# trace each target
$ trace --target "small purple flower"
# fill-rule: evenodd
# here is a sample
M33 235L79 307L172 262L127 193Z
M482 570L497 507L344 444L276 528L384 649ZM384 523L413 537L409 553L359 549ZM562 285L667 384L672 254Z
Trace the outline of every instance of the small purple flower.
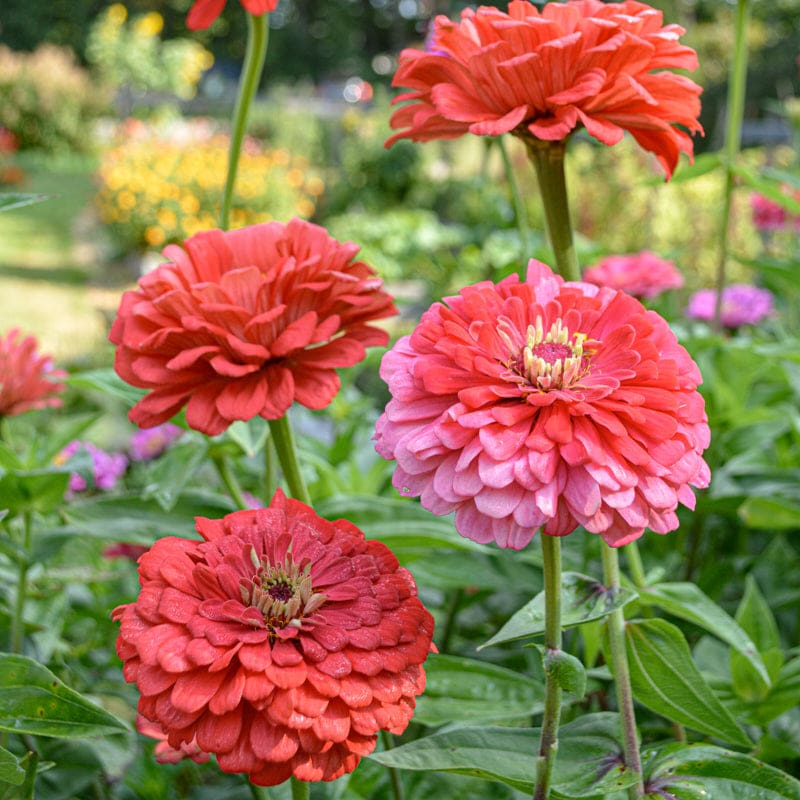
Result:
M774 309L772 293L765 289L745 284L734 284L724 288L722 293L721 316L722 326L733 329L746 325L755 325L772 315ZM704 289L692 294L686 312L688 318L710 322L714 318L717 294L715 289Z
M130 456L133 461L149 461L161 455L171 443L175 441L183 432L181 428L170 423L165 423L152 428L139 430L132 436L130 446Z
M110 491L115 487L118 480L126 471L128 464L128 458L123 453L108 453L88 442L82 442L76 440L68 444L56 458L56 462L62 464L68 462L70 458L82 449L91 456L92 464L92 484L91 488L85 477L76 472L71 475L69 483L69 494L85 491L90 488L105 491Z

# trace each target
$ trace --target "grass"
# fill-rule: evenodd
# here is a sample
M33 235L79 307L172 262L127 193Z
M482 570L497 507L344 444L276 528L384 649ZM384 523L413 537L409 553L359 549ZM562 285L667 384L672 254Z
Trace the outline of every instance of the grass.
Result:
M91 158L74 156L57 158L23 152L16 163L26 172L26 182L15 190L47 195L46 201L0 213L0 332L15 326L38 337L42 351L51 353L60 361L69 361L97 351L105 340L106 323L100 308L105 302L104 294L92 285L103 281L104 266L96 261L97 248L92 247L90 233L80 234L79 229L86 228L87 214L94 190L91 177L95 165Z

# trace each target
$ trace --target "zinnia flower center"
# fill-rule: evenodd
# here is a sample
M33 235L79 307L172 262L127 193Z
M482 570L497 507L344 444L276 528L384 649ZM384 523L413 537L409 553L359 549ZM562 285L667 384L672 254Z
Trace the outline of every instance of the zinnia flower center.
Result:
M303 622L323 605L327 598L324 594L314 592L310 572L312 564L308 563L302 566L292 561L288 554L283 564L272 564L265 558L260 558L254 549L251 549L250 558L257 572L251 579L241 578L240 589L243 603L259 610L271 632L288 627L301 628Z

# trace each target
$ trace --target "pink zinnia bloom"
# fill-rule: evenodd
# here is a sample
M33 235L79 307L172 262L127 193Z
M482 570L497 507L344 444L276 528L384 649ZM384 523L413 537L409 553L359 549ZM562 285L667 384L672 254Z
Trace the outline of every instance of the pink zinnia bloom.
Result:
M66 388L58 380L66 377L66 373L60 370L54 369L51 356L37 354L38 341L31 335L19 341L20 329L13 328L4 337L0 336L0 417L17 415L33 409L62 406L62 400L58 395Z
M393 85L411 89L393 102L408 102L391 116L391 127L400 131L387 141L387 147L402 137L418 141L457 137L467 133L494 136L509 132L529 140L562 141L580 126L605 145L617 144L627 130L643 148L654 153L670 178L681 152L693 156L693 143L688 133L703 132L699 120L701 88L690 79L669 70L697 68L696 52L677 42L684 29L676 25L663 26L662 12L634 0L608 4L595 0L571 0L565 3L549 3L540 11L528 0L512 0L506 13L488 5L462 11L460 23L441 16L435 18L433 40L427 51L403 50Z
M135 682L140 692L139 714L159 727L174 750L195 744L203 752L215 754L224 772L247 773L254 784L277 785L292 776L305 781L332 780L355 768L361 757L373 751L379 729L402 734L413 714L415 699L426 685L423 663L432 647L433 618L418 599L414 580L383 543L365 539L362 532L346 520L326 521L301 502L286 498L279 490L268 509L238 511L219 520L197 518L197 529L204 541L167 537L158 540L139 562L141 592L136 602L118 607L112 614L121 624L117 647L127 681Z
M652 299L667 290L683 287L684 278L673 262L663 259L648 250L639 253L626 255L611 255L604 258L595 265L586 269L583 275L584 280L590 283L624 291L640 299Z
M130 419L144 429L164 423L185 406L187 425L210 436L224 432L234 420L282 418L294 400L311 409L322 409L331 403L341 384L335 369L354 365L365 357L367 345L386 345L388 334L370 322L397 313L391 296L382 290L380 280L366 263L354 260L359 246L334 240L320 227L295 218L288 225L272 222L225 232L213 230L197 234L180 246L170 244L163 253L169 260L139 280L139 289L124 293L109 339L117 346L115 369L131 385L151 390L130 410Z
M697 367L661 317L625 293L584 283L566 283L543 264L531 260L525 283L514 274L496 285L485 281L431 306L412 335L404 337L383 357L381 373L393 396L376 426L377 451L385 458L397 460L393 483L404 495L421 496L421 505L436 514L454 513L458 533L476 541L517 549L526 546L540 525L546 535L565 536L581 525L615 547L639 538L646 527L663 534L678 527L677 503L693 508L696 499L690 486L707 487L710 473L701 455L710 441Z
M188 743L182 743L179 748L173 748L167 740L167 736L158 725L138 715L136 721L136 726L139 733L143 735L155 739L158 743L153 751L157 762L175 764L188 758L200 764L205 763L210 759L209 754L203 752L197 745L195 741Z
M734 329L747 325L756 325L768 318L774 313L774 297L769 290L746 284L732 284L724 288L722 293L721 314L720 322L725 328ZM715 289L703 289L696 292L690 297L686 313L688 318L709 322L715 318L717 293Z
M220 16L227 0L196 0L188 14L186 23L189 30L201 30L207 28ZM260 15L274 11L278 4L278 0L239 0L245 11L253 15Z

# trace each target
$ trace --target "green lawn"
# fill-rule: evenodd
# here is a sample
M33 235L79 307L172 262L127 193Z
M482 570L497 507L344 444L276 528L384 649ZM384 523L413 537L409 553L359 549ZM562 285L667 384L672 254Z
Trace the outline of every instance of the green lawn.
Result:
M99 289L95 284L104 282L105 266L98 262L89 213L93 191L91 176L95 164L86 157L53 158L35 154L21 154L18 161L28 177L19 190L47 195L46 201L0 213L0 332L16 326L39 337L42 350L54 354L58 360L70 360L97 351L106 337L106 325L99 307L109 305L109 290Z

